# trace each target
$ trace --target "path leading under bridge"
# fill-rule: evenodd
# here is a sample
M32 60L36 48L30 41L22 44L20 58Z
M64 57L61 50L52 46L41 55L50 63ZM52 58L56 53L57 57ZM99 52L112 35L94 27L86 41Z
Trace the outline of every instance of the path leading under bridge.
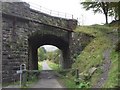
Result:
M52 70L48 65L46 61L43 61L42 64L42 68L43 70L40 75L39 80L39 81L33 84L31 88L63 88L59 83L54 75L54 72L53 74Z

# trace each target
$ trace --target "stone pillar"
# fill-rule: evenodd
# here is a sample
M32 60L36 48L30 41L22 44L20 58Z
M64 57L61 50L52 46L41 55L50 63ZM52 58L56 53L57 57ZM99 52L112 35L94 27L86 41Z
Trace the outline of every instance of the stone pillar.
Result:
M73 19L69 19L68 22L68 28L72 30L72 31L76 28L77 24L77 20Z
M33 70L37 70L38 68L38 61L37 52L37 48L33 45L34 46L30 45L33 43L29 43L29 62L28 60L29 68L27 69Z
M69 48L68 48L64 50L63 53L63 59L64 59L62 63L63 66L62 67L63 69L67 69L71 68L71 64L70 57Z

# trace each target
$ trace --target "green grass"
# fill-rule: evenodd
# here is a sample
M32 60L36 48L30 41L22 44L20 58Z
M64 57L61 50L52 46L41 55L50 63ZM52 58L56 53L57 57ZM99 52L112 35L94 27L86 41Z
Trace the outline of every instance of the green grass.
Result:
M2 85L0 86L5 87L11 85L19 85L21 83L18 81L14 82L8 83L2 83Z
M76 88L77 87L75 83L76 82L72 82L74 81L69 79L64 78L60 80L64 81L63 82L65 86L65 87L70 88Z
M106 37L106 31L104 31L108 29L110 30L108 31L112 30L106 27L96 26L98 27L92 26L91 27L89 26L87 27L78 27L76 31L77 32L81 32L86 33L90 35L93 35L95 37L88 46L87 45L83 52L79 55L78 56L75 63L73 64L73 68L79 68L81 74L82 72L87 73L91 67L96 67L97 65L101 65L103 60L103 54L104 50L110 47L109 45L111 45L110 41L108 37ZM97 78L101 75L101 71L100 69L96 69L98 70L94 73L92 78L91 79L91 85L94 85L97 81L100 78ZM103 28L104 30L102 30Z
M61 70L63 71L59 70L61 71L57 72L57 74L60 78L57 80L63 85L65 86L63 87L72 88L76 88L78 86L76 85L74 79L75 81L74 77L71 77L70 73L68 76L67 73L68 71Z
M104 26L96 25L98 26L94 25L92 26L80 26L76 28L75 32L80 33L85 33L91 35L95 37L90 43L91 44L87 45L80 55L78 55L75 62L72 66L72 68L78 68L79 70L79 74L84 73L88 73L89 69L93 67L97 67L97 69L93 75L91 76L90 80L87 81L90 82L90 86L92 86L96 84L99 79L101 74L102 74L102 69L100 67L103 63L103 54L106 49L111 48L112 48L112 42L110 38L108 36L109 33L111 33L115 35L118 33L113 31L113 27ZM111 64L113 65L111 66L115 66L116 64L116 67L115 67L111 69L110 69L108 81L106 81L106 87L111 87L109 86L110 84L112 88L113 87L117 84L117 83L115 79L116 75L112 75L112 74L116 74L118 70L117 68L117 61L114 60L117 60L118 59L114 57L115 58L111 58L113 59L111 60L115 62ZM112 53L111 56L113 56ZM80 77L82 77L81 75Z
M47 63L52 70L59 70L59 65L55 63L54 63L51 61L47 60Z

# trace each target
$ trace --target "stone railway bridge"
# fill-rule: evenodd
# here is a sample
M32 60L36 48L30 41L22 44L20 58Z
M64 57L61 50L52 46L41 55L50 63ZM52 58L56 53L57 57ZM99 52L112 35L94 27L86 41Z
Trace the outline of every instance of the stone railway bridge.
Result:
M68 19L50 16L50 15L34 10L30 8L29 4L28 4L24 2L5 2L3 3L2 4L2 28L0 31L0 57L2 61L2 81L3 83L15 81L19 79L19 75L15 72L19 69L21 64L24 63L27 65L27 69L30 70L37 70L38 68L38 63L37 50L40 46L45 45L53 45L59 48L62 52L63 56L63 60L61 60L62 64L62 68L70 68L72 64L74 61L73 59L75 58L77 54L81 52L91 39L88 35L81 33L78 34L72 31L77 27L77 20L72 19Z

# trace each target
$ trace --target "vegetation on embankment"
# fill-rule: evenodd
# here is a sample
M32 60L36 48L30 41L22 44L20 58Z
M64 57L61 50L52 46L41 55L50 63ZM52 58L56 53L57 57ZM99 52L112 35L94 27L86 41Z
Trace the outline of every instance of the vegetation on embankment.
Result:
M103 72L101 67L104 63L103 62L103 58L104 60L103 54L105 50L110 49L112 50L111 57L111 66L108 74L108 78L103 86L103 88L113 88L117 86L118 84L118 52L115 51L115 45L113 45L114 39L111 39L118 34L117 31L116 27L102 26L98 25L94 25L92 26L78 26L75 31L75 32L80 33L85 33L91 35L93 35L95 38L91 41L89 45L87 45L83 51L82 51L80 55L78 55L76 59L74 65L73 63L72 68L78 68L79 70L80 84L72 87L81 88L82 86L85 87L92 87L97 83L100 78L100 77ZM75 74L71 74L73 73L72 71L67 74L68 78L73 78L73 81L75 78ZM66 86L70 86L71 84L65 82L70 82L70 79L69 81L64 79ZM94 71L92 70L93 68L94 70ZM73 83L75 83L74 80Z
M47 60L47 63L49 67L53 70L58 70L59 68L59 64L57 64L51 61Z
M38 70L42 70L42 62L40 61L38 61Z

